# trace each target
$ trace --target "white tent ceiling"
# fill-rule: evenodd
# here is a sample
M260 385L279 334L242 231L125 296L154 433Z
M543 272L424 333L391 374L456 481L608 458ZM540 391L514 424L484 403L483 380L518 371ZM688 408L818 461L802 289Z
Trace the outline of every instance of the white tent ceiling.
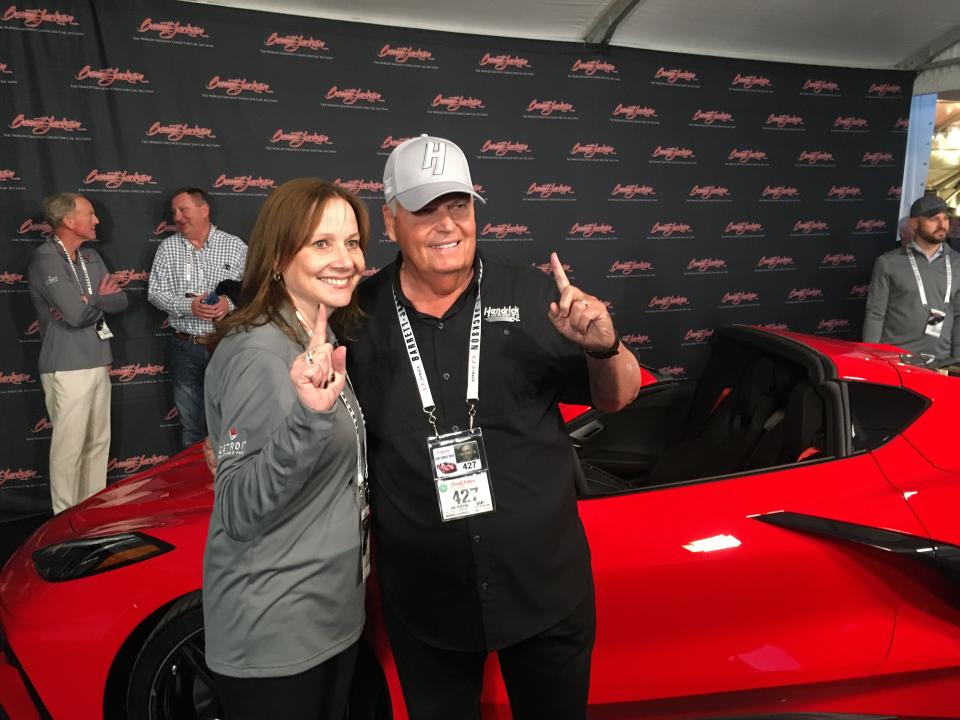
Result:
M185 0L193 2L391 26L569 42L600 41L611 25L616 26L608 43L615 46L761 60L863 68L922 69L935 60L950 61L953 56L948 50L960 40L960 0ZM960 64L947 64L931 72L937 76L936 87L924 91L960 90Z

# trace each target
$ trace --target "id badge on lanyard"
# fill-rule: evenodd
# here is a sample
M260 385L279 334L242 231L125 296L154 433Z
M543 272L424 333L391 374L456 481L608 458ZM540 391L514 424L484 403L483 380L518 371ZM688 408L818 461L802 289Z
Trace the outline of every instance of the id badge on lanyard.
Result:
M488 473L488 467L481 428L449 433L427 438L427 447L431 459L433 478L443 522L495 511L495 503Z

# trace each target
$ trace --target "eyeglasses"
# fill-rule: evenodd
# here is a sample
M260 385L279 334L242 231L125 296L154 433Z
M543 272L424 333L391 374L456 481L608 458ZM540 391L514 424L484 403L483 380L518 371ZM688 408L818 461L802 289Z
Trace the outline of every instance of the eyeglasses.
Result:
M454 222L462 222L470 219L473 206L472 198L466 196L438 202L431 202L419 210L411 213L417 224L431 225L442 221L446 212Z

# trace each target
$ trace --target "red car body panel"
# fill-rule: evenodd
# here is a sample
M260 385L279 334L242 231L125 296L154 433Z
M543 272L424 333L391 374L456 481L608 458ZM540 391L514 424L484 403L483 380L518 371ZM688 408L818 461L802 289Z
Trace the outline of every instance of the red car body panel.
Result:
M904 432L875 450L725 478L696 481L579 501L580 514L591 546L599 617L590 696L590 718L688 718L694 715L815 711L960 716L960 613L957 586L938 572L893 552L793 531L756 519L774 513L800 513L959 545L960 459L953 457L951 442L930 442L944 431L950 409L960 407L960 380L900 364L900 350L772 331L830 358L840 380L904 387L931 400L928 409ZM200 588L202 553L212 501L212 482L197 446L159 467L119 483L45 524L9 561L0 576L0 626L28 678L54 719L100 720L108 674L122 644L154 611ZM175 550L140 563L78 580L50 584L37 576L31 556L36 549L80 535L102 535L137 530L175 546ZM365 636L382 665L396 719L406 718L395 668L380 619L376 586L371 585ZM0 658L0 704L14 720L37 717L10 658ZM484 718L511 717L495 656L490 656L484 687Z

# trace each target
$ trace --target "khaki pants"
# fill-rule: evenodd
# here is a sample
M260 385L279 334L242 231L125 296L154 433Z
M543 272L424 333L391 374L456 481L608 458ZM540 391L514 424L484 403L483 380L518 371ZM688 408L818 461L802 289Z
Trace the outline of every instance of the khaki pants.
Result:
M89 497L105 487L110 441L110 410L111 386L107 366L89 369L41 373L41 382L44 390L46 407L53 427L49 459L51 495L54 513L59 513Z

